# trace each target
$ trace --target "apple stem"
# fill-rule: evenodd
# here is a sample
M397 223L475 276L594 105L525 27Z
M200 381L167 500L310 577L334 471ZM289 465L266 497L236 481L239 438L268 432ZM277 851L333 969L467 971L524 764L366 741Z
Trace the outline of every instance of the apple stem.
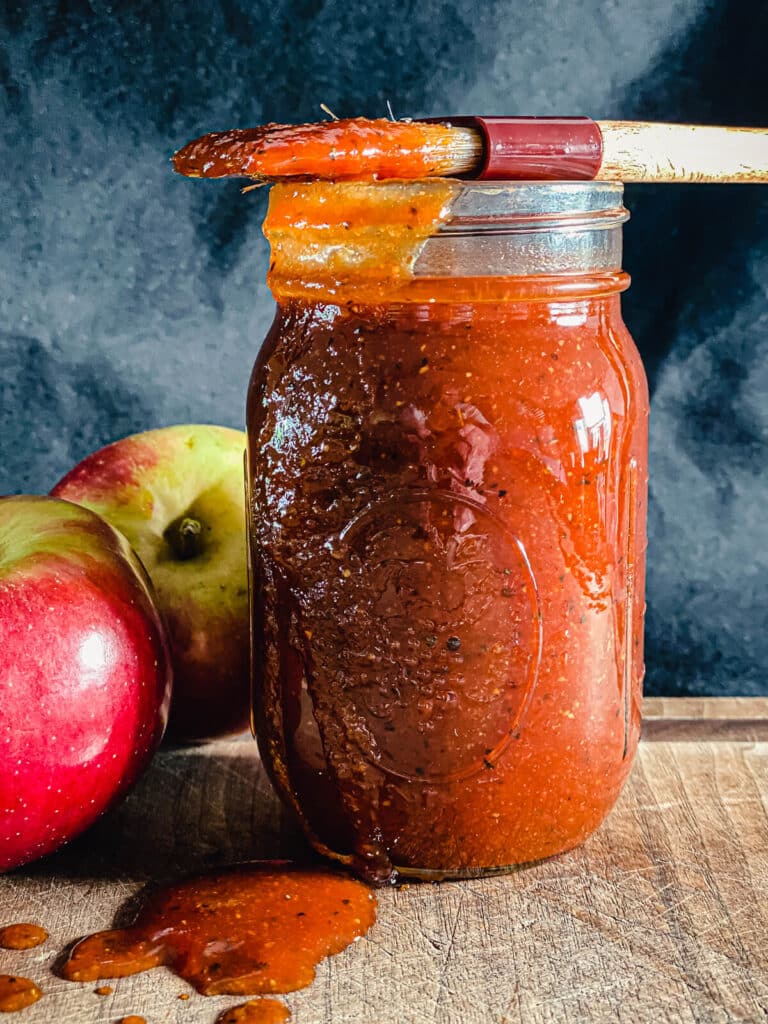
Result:
M190 516L182 515L173 521L165 530L163 536L177 559L183 561L189 560L200 554L203 548L202 525L200 521Z

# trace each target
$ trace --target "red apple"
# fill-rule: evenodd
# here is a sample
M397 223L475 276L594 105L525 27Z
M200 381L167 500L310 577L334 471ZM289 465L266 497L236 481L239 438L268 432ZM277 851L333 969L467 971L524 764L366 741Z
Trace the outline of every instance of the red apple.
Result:
M0 870L6 870L52 851L88 827L107 808L124 795L145 768L162 737L170 702L171 670L162 624L153 601L150 581L125 539L95 514L70 503L49 498L21 496L0 499L0 823Z
M85 458L51 492L94 510L125 535L141 559L152 579L169 638L174 672L174 692L169 721L169 735L182 740L202 740L246 729L250 718L249 638L243 461L245 433L211 425L183 425L150 431L120 440Z

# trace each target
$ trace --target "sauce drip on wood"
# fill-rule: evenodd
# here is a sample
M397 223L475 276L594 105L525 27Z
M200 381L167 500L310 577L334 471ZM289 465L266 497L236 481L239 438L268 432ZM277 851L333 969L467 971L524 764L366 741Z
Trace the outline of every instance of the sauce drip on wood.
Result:
M29 979L15 975L0 975L0 1012L5 1013L15 1012L31 1005L39 1000L43 994L37 985Z
M24 950L37 947L47 940L48 932L43 928L37 925L28 923L19 923L6 926L0 929L0 947L15 950Z
M314 978L316 965L325 957L339 952L368 931L375 919L375 895L361 882L327 871L267 867L251 867L193 880L157 891L148 899L131 928L96 933L76 944L61 971L64 979L86 982L135 974L163 964L171 968L204 995L282 993L309 986Z
M251 1000L244 1004L232 1008L223 1012L217 1020L216 1024L282 1024L290 1018L290 1012L286 1006L277 1000L266 998L262 999Z
M209 133L187 144L173 156L173 165L177 172L189 177L214 178L242 176L265 180L282 180L294 178L349 179L413 179L451 174L456 164L455 131L446 125L359 118L298 125L269 124L255 128Z

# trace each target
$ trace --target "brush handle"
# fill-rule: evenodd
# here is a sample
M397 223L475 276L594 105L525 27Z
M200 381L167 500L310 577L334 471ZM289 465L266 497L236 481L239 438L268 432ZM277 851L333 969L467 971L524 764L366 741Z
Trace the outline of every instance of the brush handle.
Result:
M482 179L582 180L595 178L628 182L768 182L768 128L748 128L624 121L594 121L587 117L476 117L449 118L464 144L464 150L456 149L457 171ZM476 143L473 152L467 145L468 138Z
M631 182L749 183L768 182L768 129L621 121L597 121L602 137L602 158L596 177Z

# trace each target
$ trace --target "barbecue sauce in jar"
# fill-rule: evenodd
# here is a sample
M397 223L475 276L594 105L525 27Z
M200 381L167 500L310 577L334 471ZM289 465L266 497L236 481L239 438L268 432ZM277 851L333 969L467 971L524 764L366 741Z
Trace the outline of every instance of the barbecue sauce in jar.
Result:
M647 388L639 356L621 317L619 294L629 282L620 268L621 185L609 183L497 183L423 182L289 184L273 187L265 230L273 248L269 281L278 304L274 324L255 362L248 397L248 486L255 680L254 722L264 760L282 800L294 809L314 846L380 884L403 874L437 879L488 873L560 853L581 843L609 813L629 772L639 736L647 473Z

